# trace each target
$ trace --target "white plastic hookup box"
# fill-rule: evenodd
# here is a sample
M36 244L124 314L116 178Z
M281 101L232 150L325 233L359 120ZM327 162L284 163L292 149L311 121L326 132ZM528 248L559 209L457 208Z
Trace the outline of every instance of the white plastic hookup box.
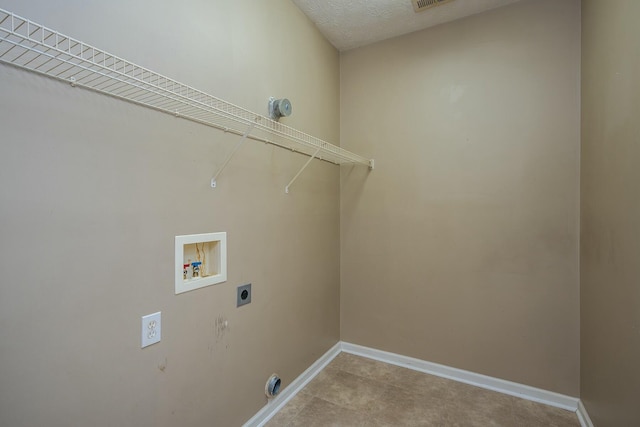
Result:
M209 233L175 236L175 294L178 294L227 281L227 255L226 232Z

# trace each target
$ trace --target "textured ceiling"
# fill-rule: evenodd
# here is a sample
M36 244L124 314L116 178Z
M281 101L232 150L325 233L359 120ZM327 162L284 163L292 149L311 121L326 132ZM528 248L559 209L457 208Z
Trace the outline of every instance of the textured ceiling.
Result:
M339 50L343 51L458 19L467 16L512 3L519 0L456 0L416 13L413 9L411 0L292 0L296 5L313 21L328 40Z

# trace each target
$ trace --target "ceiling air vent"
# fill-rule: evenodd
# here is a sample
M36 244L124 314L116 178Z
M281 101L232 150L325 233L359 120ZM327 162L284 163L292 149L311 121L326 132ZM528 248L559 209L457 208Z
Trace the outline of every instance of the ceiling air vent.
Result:
M416 13L417 12L424 11L424 10L447 3L454 0L412 0L413 7Z

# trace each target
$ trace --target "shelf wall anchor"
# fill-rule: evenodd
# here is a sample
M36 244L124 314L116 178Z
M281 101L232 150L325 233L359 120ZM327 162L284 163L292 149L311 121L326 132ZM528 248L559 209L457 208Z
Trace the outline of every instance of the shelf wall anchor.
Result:
M320 146L315 152L307 161L303 166L287 185L285 188L285 193L289 194L289 189L290 187L309 164L317 155L320 152L321 148Z
M239 149L248 136L254 128L256 126L258 118L256 118L247 129L232 151L223 163L218 171L211 180L211 187L216 189L217 183L217 178L225 168L231 159Z

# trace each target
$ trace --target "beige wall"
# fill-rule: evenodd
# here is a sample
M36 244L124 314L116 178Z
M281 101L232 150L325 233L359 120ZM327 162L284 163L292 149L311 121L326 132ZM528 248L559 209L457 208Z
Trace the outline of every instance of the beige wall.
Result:
M211 190L208 181L239 138L218 131L0 64L0 426L229 426L242 424L265 404L264 385L270 373L278 372L286 385L339 340L339 167L314 161L286 195L283 187L308 158L256 142L247 142L218 180L218 189ZM104 2L30 0L0 0L0 6L247 108L265 113L269 95L291 98L294 114L285 122L327 140L339 140L339 57L335 50L289 0L261 2L211 1L164 2L119 0ZM228 282L176 296L173 281L174 235L226 230L228 234ZM162 310L163 340L150 348L140 349L140 316ZM236 285L253 282L253 303L236 310ZM227 330L217 330L218 318L229 322Z
M640 167L640 81L640 30L637 19L640 15L640 2L633 0L600 1L584 0L583 5L582 66L582 123L581 202L581 397L596 426L640 426L640 366L640 200Z
M579 198L579 101L580 3L576 0L538 0L522 2L451 23L341 54L341 140L344 147L376 158L376 169L364 180L365 170L343 167L341 180L341 339L574 396L579 395L579 294L578 271Z

